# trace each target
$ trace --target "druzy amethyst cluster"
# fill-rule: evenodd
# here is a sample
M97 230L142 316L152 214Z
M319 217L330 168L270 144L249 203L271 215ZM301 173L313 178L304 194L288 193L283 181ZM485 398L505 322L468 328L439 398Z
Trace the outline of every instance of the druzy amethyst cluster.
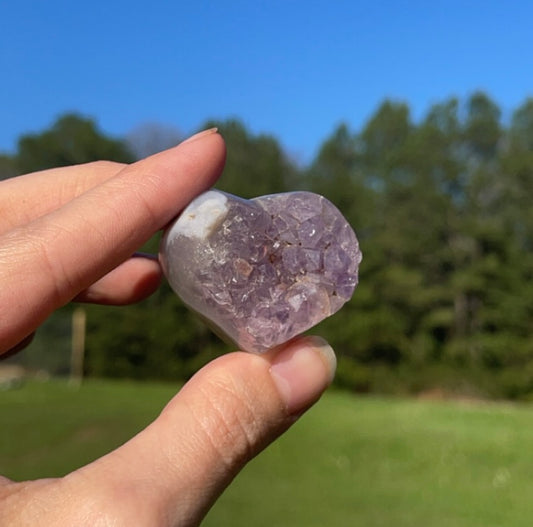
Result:
M212 189L196 198L169 228L162 241L160 258L169 283L185 304L198 313L218 332L246 351L261 352L280 344L301 333L337 311L351 298L358 281L358 267L362 257L355 233L336 207L322 196L308 192L293 192L273 195L247 200Z

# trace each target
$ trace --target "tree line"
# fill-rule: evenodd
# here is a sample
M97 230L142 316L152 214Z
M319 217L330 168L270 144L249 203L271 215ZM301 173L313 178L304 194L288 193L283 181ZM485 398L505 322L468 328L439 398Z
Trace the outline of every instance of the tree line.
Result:
M499 106L484 93L478 91L463 101L453 97L430 107L422 119L413 121L408 103L385 100L359 131L341 123L323 143L313 161L303 168L291 158L273 135L253 135L237 120L204 123L204 127L216 125L228 144L227 164L217 188L245 197L301 189L322 193L340 208L357 232L364 257L360 270L360 283L352 300L341 311L314 329L330 341L339 355L337 384L358 392L416 393L428 390L507 398L528 398L533 392L533 210L533 99L528 99L504 122ZM187 311L165 283L150 299L126 308L87 306L88 323L86 371L88 375L159 379L184 379L213 357L228 349ZM167 141L175 142L179 134L154 128L125 139L110 138L100 131L92 120L73 114L61 117L48 131L19 138L16 154L0 156L0 178L47 168L102 159L130 162ZM44 360L53 373L62 373L69 344L69 319L71 307L65 307L47 322L22 360ZM157 235L143 249L157 253Z

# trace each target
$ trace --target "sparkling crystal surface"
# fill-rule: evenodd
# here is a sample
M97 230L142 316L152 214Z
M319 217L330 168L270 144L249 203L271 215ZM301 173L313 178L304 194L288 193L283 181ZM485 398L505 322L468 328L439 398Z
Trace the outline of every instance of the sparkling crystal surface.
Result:
M188 306L199 314L220 334L227 337L241 349L253 352L261 352L283 343L306 330L337 311L351 298L358 281L358 267L362 257L355 233L337 208L323 196L308 192L290 192L246 200L218 191L210 191L198 197L167 230L161 244L160 259L170 285Z

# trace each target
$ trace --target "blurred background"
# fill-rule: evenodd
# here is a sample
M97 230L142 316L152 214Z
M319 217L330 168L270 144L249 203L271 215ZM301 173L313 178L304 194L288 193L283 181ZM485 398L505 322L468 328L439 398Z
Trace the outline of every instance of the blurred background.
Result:
M207 525L527 525L533 511L527 492L533 459L521 445L533 436L533 281L533 40L531 32L533 5L528 2L311 1L231 2L95 2L78 6L54 0L46 2L18 2L0 7L0 180L47 168L105 159L130 162L171 146L203 127L218 126L228 146L227 166L217 187L244 197L300 189L322 193L342 210L358 234L364 256L354 298L337 314L312 330L330 340L340 359L334 390L284 438L242 474L207 518ZM128 308L65 305L40 328L30 347L0 365L0 420L0 472L14 478L60 475L119 445L154 417L178 386L209 360L229 350L182 306L166 284L150 299ZM72 373L73 323L85 335L82 388L76 364L74 384L62 381ZM157 253L157 235L142 249Z

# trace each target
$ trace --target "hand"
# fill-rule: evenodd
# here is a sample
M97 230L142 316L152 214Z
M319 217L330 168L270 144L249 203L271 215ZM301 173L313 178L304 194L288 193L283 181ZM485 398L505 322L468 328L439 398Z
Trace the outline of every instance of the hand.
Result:
M117 450L62 478L15 483L0 477L0 525L96 526L101 525L172 526L197 525L218 496L246 463L287 428L317 400L332 380L336 359L330 347L322 339L303 337L261 356L239 352L222 356L198 372L171 401L151 425ZM157 288L162 273L156 260L131 256L152 234L166 225L195 196L212 185L221 172L225 154L223 140L213 131L204 132L172 149L128 166L105 162L51 170L0 182L0 353L17 348L52 311L73 299L122 305L143 298Z

